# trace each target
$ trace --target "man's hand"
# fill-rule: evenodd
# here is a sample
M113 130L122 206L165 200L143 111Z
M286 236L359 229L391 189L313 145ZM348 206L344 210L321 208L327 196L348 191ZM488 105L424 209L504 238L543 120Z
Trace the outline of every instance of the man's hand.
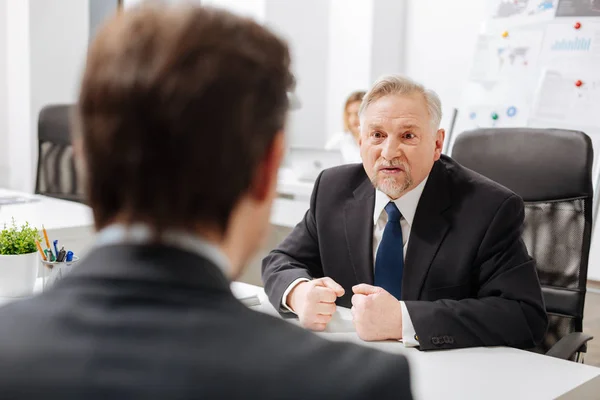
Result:
M400 302L397 299L382 288L364 284L360 284L353 287L352 310L353 320L358 336L365 341L372 341L393 339L398 340L402 339L402 311Z
M344 289L331 278L326 277L306 282L302 282L292 289L288 297L288 304L297 315L302 326L315 331L323 331L331 319L336 309L335 300L339 297L344 295Z

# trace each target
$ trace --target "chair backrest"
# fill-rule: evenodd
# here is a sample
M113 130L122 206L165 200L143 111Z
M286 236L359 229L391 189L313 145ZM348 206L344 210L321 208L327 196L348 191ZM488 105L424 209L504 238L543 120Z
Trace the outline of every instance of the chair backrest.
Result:
M536 260L537 269L549 318L549 328L542 344L534 351L545 352L562 337L572 332L582 332L582 326L592 225L593 190L592 181L593 150L590 138L583 132L549 129L508 128L504 129L482 129L466 132L457 137L452 150L452 157L461 164L505 186L523 198L525 205L525 217L523 239L531 256Z
M70 118L72 110L72 105L50 105L43 108L40 112L38 120L38 157L36 186L35 193L73 201L83 202L84 198L83 189L79 183L74 161L71 140Z

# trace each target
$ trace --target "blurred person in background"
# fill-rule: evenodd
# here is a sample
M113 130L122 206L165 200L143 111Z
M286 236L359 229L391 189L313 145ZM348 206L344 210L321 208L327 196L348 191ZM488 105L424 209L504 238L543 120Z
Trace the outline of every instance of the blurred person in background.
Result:
M340 150L345 164L354 163L361 163L360 149L358 143L360 132L360 122L358 113L365 91L355 91L349 95L345 103L343 117L344 131L335 134L326 144L325 148L329 150Z

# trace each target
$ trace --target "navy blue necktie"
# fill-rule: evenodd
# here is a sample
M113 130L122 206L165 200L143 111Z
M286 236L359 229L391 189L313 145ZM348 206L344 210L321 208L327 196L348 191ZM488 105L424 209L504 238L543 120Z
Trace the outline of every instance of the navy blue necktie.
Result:
M400 300L401 298L401 291L403 271L403 237L400 223L401 213L393 202L389 202L385 208L388 218L381 241L379 245L376 257L374 280L375 286L381 287Z

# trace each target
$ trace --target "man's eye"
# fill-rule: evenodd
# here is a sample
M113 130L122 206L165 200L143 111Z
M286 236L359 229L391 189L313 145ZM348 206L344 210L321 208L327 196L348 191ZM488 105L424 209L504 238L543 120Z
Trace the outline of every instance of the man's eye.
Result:
M382 133L380 132L375 132L371 135L375 138L378 139L383 137Z
M406 132L408 133L404 133L406 134L404 135L406 139L412 139L416 137L413 133L409 132Z

